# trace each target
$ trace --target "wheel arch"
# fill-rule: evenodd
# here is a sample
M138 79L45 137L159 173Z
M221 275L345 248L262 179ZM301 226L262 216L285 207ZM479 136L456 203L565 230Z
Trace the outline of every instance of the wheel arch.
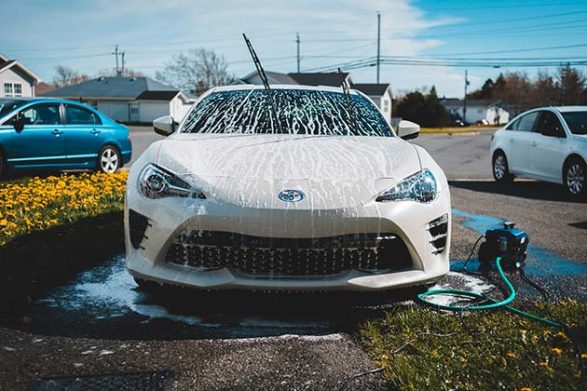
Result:
M502 153L505 157L507 161L507 156L504 150L500 147L496 147L491 157L492 161L494 160L497 153Z
M587 163L583 157L577 153L570 153L565 159L562 166L562 178L564 178L565 170L566 167L569 162L576 159L583 162L584 165L587 165Z

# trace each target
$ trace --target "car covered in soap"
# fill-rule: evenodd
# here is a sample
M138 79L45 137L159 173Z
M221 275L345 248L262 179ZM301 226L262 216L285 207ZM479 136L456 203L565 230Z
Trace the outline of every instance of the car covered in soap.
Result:
M140 286L154 282L205 289L373 291L430 284L448 273L451 224L450 194L445 174L424 149L404 140L418 136L419 126L402 120L396 131L389 125L373 102L359 91L345 92L339 88L280 85L267 90L260 86L241 85L213 88L200 97L179 125L169 116L154 121L155 132L169 136L152 144L133 165L129 172L125 212L126 266Z

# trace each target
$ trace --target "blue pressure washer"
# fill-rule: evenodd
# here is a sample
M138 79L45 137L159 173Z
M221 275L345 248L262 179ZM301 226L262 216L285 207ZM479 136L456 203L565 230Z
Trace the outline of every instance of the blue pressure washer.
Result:
M529 241L529 236L525 231L515 228L515 223L508 221L503 224L503 227L488 229L485 234L485 241L480 245L478 256L482 269L490 269L493 265L497 257L501 257L501 264L504 270L515 271L524 267L527 254L527 248Z
M487 230L485 235L479 238L478 241L485 238L479 249L480 270L489 270L495 268L509 291L509 296L500 301L487 296L468 291L449 289L430 290L417 295L418 299L427 304L439 309L454 311L476 311L503 308L529 319L535 320L556 328L562 328L561 323L539 317L508 305L516 299L516 292L513 285L507 277L504 270L517 271L523 274L529 240L529 235L525 231L515 228L514 222L505 222L504 226ZM468 297L480 300L478 304L450 305L443 305L430 302L426 298L434 295ZM468 258L464 268L466 272L466 264L471 257Z

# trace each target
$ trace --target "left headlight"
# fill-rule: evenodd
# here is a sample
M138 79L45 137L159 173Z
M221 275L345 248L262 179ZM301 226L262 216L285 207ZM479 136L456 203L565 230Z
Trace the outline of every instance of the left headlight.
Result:
M422 203L428 203L433 201L436 197L438 192L438 188L436 179L430 170L425 169L406 178L392 188L381 193L376 199L377 202L381 202L405 200L411 200Z
M173 196L178 197L189 197L201 199L206 199L206 196L200 190L192 188L192 186L180 178L175 174L150 163L144 168L139 176L138 186L141 193L146 197L154 199Z

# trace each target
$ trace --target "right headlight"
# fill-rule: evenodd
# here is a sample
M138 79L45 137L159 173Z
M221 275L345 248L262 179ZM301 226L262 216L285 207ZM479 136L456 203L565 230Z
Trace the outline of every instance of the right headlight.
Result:
M377 202L381 202L405 200L410 200L422 203L428 203L433 201L436 197L438 192L438 188L436 179L430 170L424 169L404 179L398 184L392 188L381 193L376 199Z
M149 164L140 172L138 184L139 190L145 197L155 199L172 196L179 197L189 197L201 199L206 199L205 194L199 190L194 188L175 174L153 164Z

